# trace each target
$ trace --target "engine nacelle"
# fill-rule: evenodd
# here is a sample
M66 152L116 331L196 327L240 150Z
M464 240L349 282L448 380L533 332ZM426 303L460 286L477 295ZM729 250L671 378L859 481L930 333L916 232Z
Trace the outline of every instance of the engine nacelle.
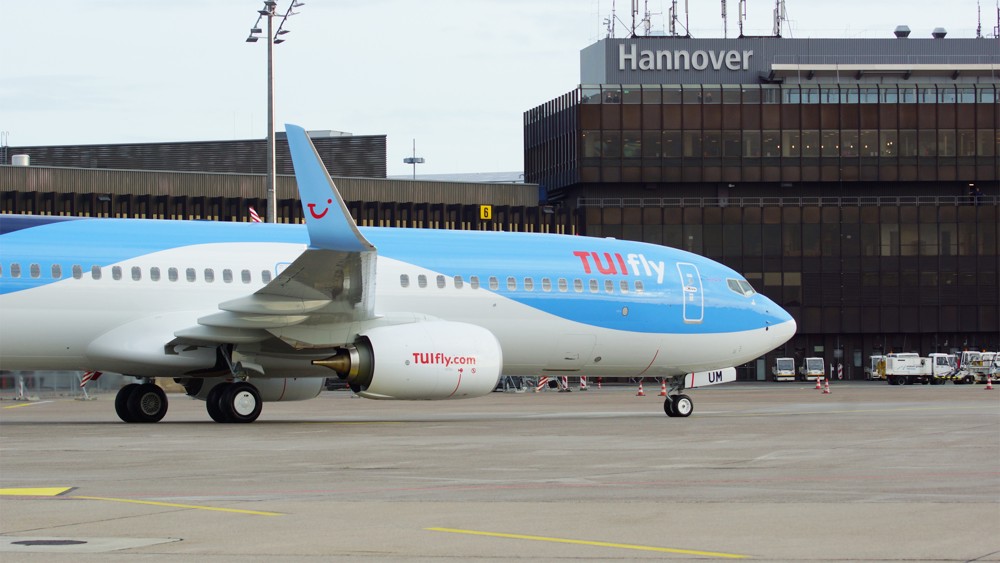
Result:
M376 327L361 333L355 344L326 360L317 360L312 363L332 368L350 383L353 390L362 397L374 399L426 400L469 398L486 395L494 390L500 377L502 365L502 353L499 342L491 332L481 327L464 323L441 321L429 321L399 325Z
M315 398L324 388L326 378L307 377L309 378L253 378L248 381L257 388L263 402L296 401ZM211 378L192 378L180 380L189 396L205 401L210 390L218 384L226 382L226 378L215 377Z

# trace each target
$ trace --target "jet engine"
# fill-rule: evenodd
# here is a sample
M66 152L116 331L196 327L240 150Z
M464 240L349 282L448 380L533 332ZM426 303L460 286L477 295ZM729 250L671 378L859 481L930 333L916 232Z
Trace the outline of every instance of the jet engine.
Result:
M263 402L296 401L315 398L324 388L325 378L308 377L306 378L253 378L249 381L257 388ZM206 400L210 390L220 383L225 383L227 379L220 377L213 377L209 378L187 378L178 380L184 387L188 395L197 399Z
M361 333L353 345L342 348L334 355L324 360L313 360L313 364L330 368L349 383L352 389L362 397L376 399L426 400L468 398L486 395L495 389L501 373L502 355L500 344L494 335L484 328L464 323L441 321L427 321L407 324L376 327Z

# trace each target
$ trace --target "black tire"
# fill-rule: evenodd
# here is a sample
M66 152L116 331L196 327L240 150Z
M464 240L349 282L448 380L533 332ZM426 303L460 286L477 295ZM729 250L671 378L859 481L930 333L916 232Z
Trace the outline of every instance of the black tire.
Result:
M262 403L260 395L255 386L247 382L237 382L229 385L220 403L231 423L250 423L255 421L259 416L262 410Z
M908 385L911 383L910 382L906 376L900 375L899 376L895 376L896 385Z
M680 394L672 397L673 409L676 417L689 417L693 411L693 402L688 395Z
M206 408L210 416L215 422L222 423L230 422L228 416L223 407L222 400L230 384L224 383L220 383L210 390L206 398Z
M130 393L127 402L127 409L134 422L145 423L153 423L162 420L168 410L168 402L165 392L155 384L147 383L136 386Z
M122 387L117 394L115 400L115 409L118 416L122 421L128 423L135 422L130 413L127 406L128 400L132 391L140 385L136 383L131 383Z
M677 417L673 407L673 402L672 397L667 396L664 401L664 410L665 414L669 417Z

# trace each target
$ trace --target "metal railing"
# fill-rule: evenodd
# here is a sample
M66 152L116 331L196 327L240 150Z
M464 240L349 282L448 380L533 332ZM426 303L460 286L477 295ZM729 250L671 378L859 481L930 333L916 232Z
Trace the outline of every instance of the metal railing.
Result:
M869 207L892 206L943 206L1000 205L1000 196L990 195L970 196L896 196L788 197L671 197L649 198L577 198L577 207L769 207Z

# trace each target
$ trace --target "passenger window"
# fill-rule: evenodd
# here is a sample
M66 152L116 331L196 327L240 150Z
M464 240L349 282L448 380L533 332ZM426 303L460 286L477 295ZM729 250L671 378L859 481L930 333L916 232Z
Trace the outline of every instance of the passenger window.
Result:
M179 278L179 274L177 268L171 266L168 270L168 280L171 282L176 282Z
M12 278L20 278L21 274L21 269L19 263L13 263L10 267L10 273Z
M272 279L272 275L270 270L263 270L262 273L262 280L264 284L269 283Z
M251 273L249 270L245 269L241 271L241 279L242 283L247 284L251 283L252 279Z
M82 267L79 265L73 265L72 268L72 277L75 279L81 279L83 275Z
M31 277L36 279L40 277L40 267L38 263L34 263L30 265L29 269Z
M0 277L3 277L3 267L1 263L0 266Z
M204 271L204 278L205 282L209 283L213 283L214 281L214 270L210 268L206 268Z
M117 281L122 279L122 270L120 266L114 266L112 269L112 278Z
M445 278L443 275L438 275L436 278L436 282L438 289L442 289L446 287L446 283Z
M627 281L623 280L620 283L620 289L623 294L627 294L629 291L629 286Z
M635 284L635 289L637 293L643 293L644 291L644 286L642 281L636 281Z
M97 265L93 265L91 269L91 275L94 280L100 280L102 277L102 268Z
M578 293L583 292L584 286L583 281L580 279L574 279L574 291Z
M564 278L559 278L558 281L558 290L561 292L567 292L568 290L568 283L566 279Z
M224 283L232 283L234 278L233 277L233 273L231 269L224 269L223 272L223 279Z
M543 278L541 282L542 286L542 290L545 292L550 292L552 288L551 281L549 278Z
M420 274L422 275L418 275L418 287L421 288L426 288L427 286L427 280L426 275Z
M614 284L612 280L605 280L605 289L606 293L610 293L609 294L614 292Z
M497 290L499 286L498 280L495 276L491 276L489 279L489 288L492 290Z
M53 264L51 267L51 275L53 279L60 279L62 276L61 266L58 264Z
M507 278L506 285L508 290L510 291L514 291L517 289L517 285L516 280L514 277L511 276Z
M406 274L401 274L400 277L400 286L403 288L408 288L410 284L409 276Z
M131 277L133 281L140 281L142 278L142 272L140 267L135 266L131 268Z
M461 289L463 286L463 280L461 276L454 276L454 284L456 289Z
M159 267L150 267L150 279L155 282L160 281L161 277L161 272Z
M470 287L473 289L478 289L480 286L479 280L478 276L471 276L470 279Z
M590 279L592 280L589 280L589 288L591 293L597 293L599 290L599 285L598 280L594 279Z
M194 268L187 268L186 271L186 280L189 282L195 282L196 280L196 272Z
M533 291L534 287L534 282L532 278L524 278L523 282L525 291Z

